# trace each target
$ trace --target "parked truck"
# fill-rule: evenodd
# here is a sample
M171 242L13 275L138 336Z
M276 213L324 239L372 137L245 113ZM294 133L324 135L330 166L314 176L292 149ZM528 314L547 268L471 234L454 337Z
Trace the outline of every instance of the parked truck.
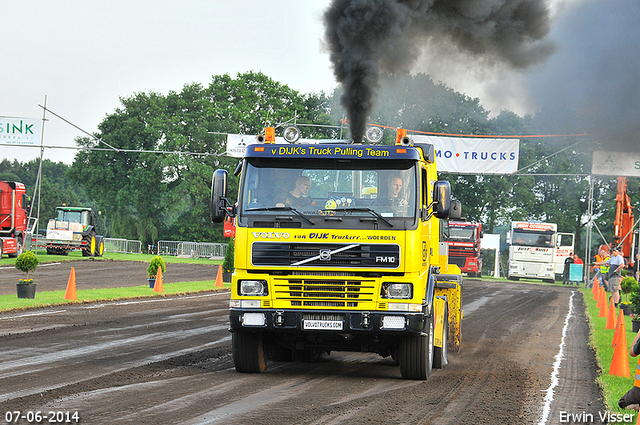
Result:
M564 261L574 251L574 234L568 233L561 233L557 231L557 224L553 223L531 222L513 221L506 240L509 245L508 279L515 280L522 278L535 278L551 283L562 276L564 267Z
M102 256L104 251L104 245L103 236L97 235L96 231L97 213L90 208L82 207L69 207L65 205L56 208L57 217L48 221L45 239L34 239L34 243L37 243L39 248L46 248L47 254L58 255L66 255L73 250L81 250L83 256Z
M0 258L5 254L11 257L17 257L24 249L24 245L27 235L28 216L26 211L27 205L27 197L24 184L17 182L0 181Z
M445 234L445 240L449 246L449 262L458 266L462 272L466 272L470 276L480 277L482 272L481 238L483 237L482 227L481 223L470 222L462 220L450 220L448 234Z
M228 173L223 169L213 173L211 208L213 222L222 222L228 215L235 218L235 262L230 299L230 322L234 364L237 372L258 373L263 371L269 358L283 361L309 360L332 351L353 351L372 352L397 359L402 377L409 379L428 379L433 367L442 368L448 363L448 351L458 351L460 346L462 276L458 267L448 264L447 247L442 238L443 227L450 212L450 185L437 179L434 147L430 144L412 144L408 138L401 136L395 146L351 144L275 144L268 136L264 143L249 145L238 172L240 183L237 205L227 199Z

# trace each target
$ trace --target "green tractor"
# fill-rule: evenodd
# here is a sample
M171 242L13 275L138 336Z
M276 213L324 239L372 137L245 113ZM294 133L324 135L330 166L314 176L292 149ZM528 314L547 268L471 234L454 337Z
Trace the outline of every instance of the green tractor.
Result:
M69 251L78 249L82 250L83 256L99 257L103 255L104 251L104 237L96 234L95 224L97 221L96 216L101 212L93 212L91 208L62 206L57 208L57 218L49 220L47 227L45 245L48 254L59 255L68 255Z

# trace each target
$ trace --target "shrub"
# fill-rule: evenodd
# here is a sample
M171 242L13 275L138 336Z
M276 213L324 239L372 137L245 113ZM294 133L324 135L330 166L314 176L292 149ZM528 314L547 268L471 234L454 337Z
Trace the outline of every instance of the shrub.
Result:
M632 292L631 293L629 297L630 301L630 311L632 315L636 320L640 318L640 285L637 285L634 291Z
M234 269L234 238L230 238L226 251L224 261L222 265L223 270L226 272L232 272Z
M15 267L25 273L26 273L26 279L20 280L24 282L29 283L33 281L29 279L29 272L35 270L39 263L37 256L31 251L25 251L16 258Z
M638 289L638 284L635 278L631 276L626 276L628 277L623 278L620 284L620 289L621 293L625 295L625 302L628 303L629 301L629 295Z
M164 261L160 255L153 257L147 269L148 277L151 278L155 278L158 272L158 269L161 267L163 275L166 270L165 262Z

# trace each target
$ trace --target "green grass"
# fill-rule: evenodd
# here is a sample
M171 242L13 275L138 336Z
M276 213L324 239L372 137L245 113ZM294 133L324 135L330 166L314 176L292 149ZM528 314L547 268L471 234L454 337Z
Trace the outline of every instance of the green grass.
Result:
M155 255L151 254L136 254L114 253L105 253L103 257L83 257L81 251L71 251L68 256L56 255L49 255L44 251L38 251L37 254L40 263L45 263L69 261L99 261L118 260L129 261L150 262ZM222 264L223 260L211 260L207 258L181 258L173 256L163 256L162 257L165 263L183 263L206 264ZM11 266L15 265L15 258L8 258L5 254L0 261L0 267L7 266Z
M215 280L209 280L200 282L183 282L163 284L163 293L156 293L147 285L143 285L131 287L100 289L77 290L77 301L71 301L64 299L65 294L65 290L37 292L34 299L19 299L15 294L9 295L0 295L0 311L17 310L55 305L83 303L101 301L142 298L161 297L168 295L184 294L222 290L223 288L215 288ZM231 283L225 283L224 288L230 288Z
M603 392L604 400L607 410L615 414L624 414L635 413L634 411L621 409L618 406L618 401L634 384L634 374L637 362L637 357L633 358L628 355L628 351L636 334L632 332L632 326L631 319L625 315L625 322L627 346L627 350L625 354L625 358L629 363L630 376L626 377L621 377L610 375L609 370L613 356L614 350L611 346L614 334L614 330L605 329L607 320L606 318L599 317L600 309L596 308L597 303L593 298L590 288L586 289L582 287L581 292L583 293L586 305L587 315L589 319L591 331L590 340L590 345L594 348L596 355L596 359L600 369L600 373L597 380ZM636 424L635 420L627 424ZM616 314L619 315L619 310L616 310ZM615 316L617 321L619 316Z
M16 310L66 304L149 297L160 297L168 295L193 293L218 290L221 288L215 288L215 280L197 282L183 282L163 284L164 293L156 293L147 285L117 288L82 290L77 290L77 301L64 300L65 291L50 291L36 292L35 299L18 299L16 294L8 295L0 295L0 312L10 310ZM83 257L80 251L72 252L67 256L47 255L45 251L39 251L37 255L41 264L46 263L81 260L88 261L112 261L116 260L148 262L156 255L142 254L105 253L103 257L99 258ZM161 256L166 263L221 264L223 260L211 260L204 258L180 258L172 256ZM0 267L15 266L15 258L9 258L5 256L0 261ZM231 284L225 283L225 288L229 288Z

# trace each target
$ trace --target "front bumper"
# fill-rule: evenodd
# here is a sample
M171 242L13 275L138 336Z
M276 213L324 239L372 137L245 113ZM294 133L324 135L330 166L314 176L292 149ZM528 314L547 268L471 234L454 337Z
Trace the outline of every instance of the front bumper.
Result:
M291 310L230 308L230 331L235 332L270 332L296 334L345 334L343 333L366 335L420 335L424 328L425 317L424 313L402 312L378 312L322 310ZM254 320L248 325L244 319L247 313L259 318L256 314L264 314L264 323ZM311 322L318 327L324 323L328 324L326 328L309 328ZM336 327L339 321L340 327Z

